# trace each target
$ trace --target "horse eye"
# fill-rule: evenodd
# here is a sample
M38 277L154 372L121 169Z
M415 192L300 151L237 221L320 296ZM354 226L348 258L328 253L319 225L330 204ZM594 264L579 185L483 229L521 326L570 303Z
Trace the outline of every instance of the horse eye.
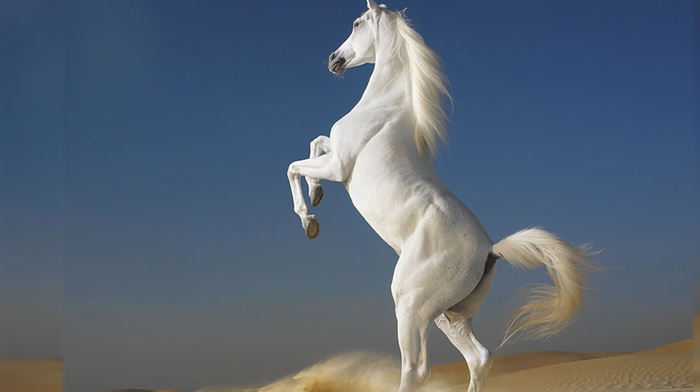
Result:
M355 21L353 25L353 28L356 28L360 23L359 21Z

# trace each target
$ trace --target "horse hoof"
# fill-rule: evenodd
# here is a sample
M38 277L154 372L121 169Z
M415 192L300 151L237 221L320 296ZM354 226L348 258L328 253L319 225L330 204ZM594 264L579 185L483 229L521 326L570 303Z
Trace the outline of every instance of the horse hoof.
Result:
M319 232L319 226L318 221L314 218L316 217L312 215L307 218L304 222L304 228L308 239L312 239L316 238Z
M315 207L320 203L323 197L324 193L323 192L323 188L320 186L318 186L312 189L310 197L312 202L312 206Z

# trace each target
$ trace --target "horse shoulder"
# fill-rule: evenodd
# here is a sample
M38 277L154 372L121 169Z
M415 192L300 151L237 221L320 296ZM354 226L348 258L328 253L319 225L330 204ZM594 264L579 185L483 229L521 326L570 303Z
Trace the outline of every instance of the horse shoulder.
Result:
M395 120L387 117L379 111L353 109L353 110L337 121L331 128L330 137L332 149L336 157L343 168L344 172L350 173L353 169L356 161L358 157L372 140L373 138L382 133L386 128L391 127Z

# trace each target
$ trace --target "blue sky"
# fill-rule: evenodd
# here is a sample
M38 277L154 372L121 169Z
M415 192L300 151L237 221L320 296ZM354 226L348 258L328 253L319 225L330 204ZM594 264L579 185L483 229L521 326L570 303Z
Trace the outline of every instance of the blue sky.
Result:
M326 184L324 201L316 210L322 229L316 241L306 240L293 209L285 172L290 162L307 156L309 141L323 133L360 98L372 66L353 69L340 79L326 71L325 59L349 34L353 20L366 9L363 1L258 2L130 0L126 1L9 1L0 6L3 89L0 116L0 278L2 357L63 356L66 362L66 387L71 391L261 383L288 374L335 353L361 349L398 356L389 285L396 257L354 210L341 184ZM611 271L597 277L584 316L561 335L543 343L514 345L501 352L526 350L635 351L691 337L693 266L698 254L698 195L697 129L693 123L693 2L628 1L444 2L405 1L386 5L407 11L416 28L443 59L455 103L450 113L450 144L440 154L436 167L446 183L477 215L495 240L530 225L541 225L574 243L591 242L604 251L597 260ZM520 285L546 279L544 272L517 272L500 263L490 296L475 320L476 332L490 348L497 346L509 311L508 300ZM431 359L435 363L460 360L458 354L437 331L431 337Z

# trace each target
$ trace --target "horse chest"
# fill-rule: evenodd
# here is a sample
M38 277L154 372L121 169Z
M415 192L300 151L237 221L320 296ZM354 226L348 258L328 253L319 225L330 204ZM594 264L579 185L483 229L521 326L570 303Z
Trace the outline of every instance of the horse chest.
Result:
M349 175L353 172L355 163L358 157L369 142L382 128L380 124L370 116L352 112L347 115L335 123L330 132L331 145L332 153L342 167L344 172Z
M367 143L382 127L371 113L351 111L335 123L332 127L330 132L330 136L337 150L351 150L356 151Z
M421 180L417 175L420 171L413 167L401 155L395 155L393 150L384 144L373 139L360 153L356 159L350 180L346 184L346 188L355 207L373 229L391 246L397 251L411 233L416 224L421 207L415 204L416 199L413 191Z

